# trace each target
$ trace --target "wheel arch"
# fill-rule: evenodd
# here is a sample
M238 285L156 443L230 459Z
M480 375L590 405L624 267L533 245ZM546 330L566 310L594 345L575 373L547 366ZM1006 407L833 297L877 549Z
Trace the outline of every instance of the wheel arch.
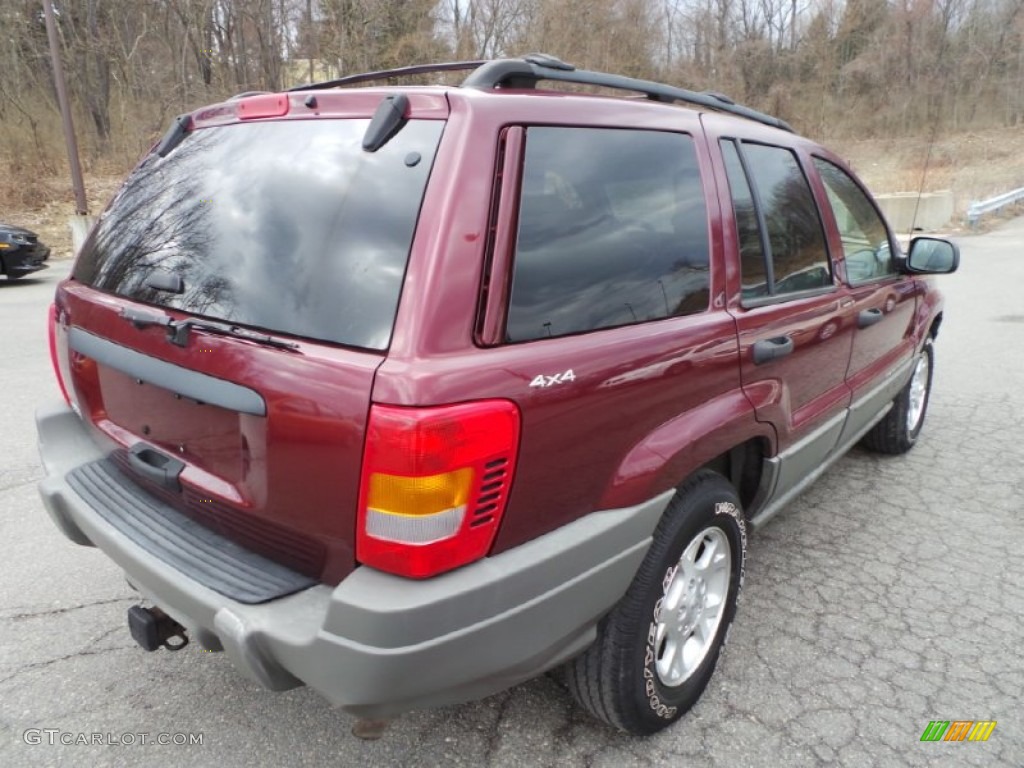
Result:
M602 496L600 508L613 508L632 505L678 487L700 469L710 469L719 473L734 485L746 510L757 497L765 457L775 455L776 435L772 425L756 420L754 410L741 390L736 390L705 402L700 407L679 415L662 424L627 451Z
M915 349L919 351L928 339L934 340L937 336L944 317L944 299L931 280L920 280L916 282L918 293L916 314L909 331L912 337Z
M740 498L746 517L750 517L762 483L764 467L764 459L770 455L771 445L767 438L759 436L750 438L713 458L697 469L710 469L725 477L735 488Z

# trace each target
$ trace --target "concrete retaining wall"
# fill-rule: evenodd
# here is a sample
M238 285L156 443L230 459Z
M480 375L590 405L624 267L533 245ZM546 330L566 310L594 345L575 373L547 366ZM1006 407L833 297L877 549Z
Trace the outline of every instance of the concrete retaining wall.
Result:
M941 230L949 224L953 216L954 210L953 194L950 189L936 192L922 194L918 205L918 193L914 192L884 194L876 195L875 198L895 233L908 233L912 225L926 232ZM917 213L915 221L915 206Z

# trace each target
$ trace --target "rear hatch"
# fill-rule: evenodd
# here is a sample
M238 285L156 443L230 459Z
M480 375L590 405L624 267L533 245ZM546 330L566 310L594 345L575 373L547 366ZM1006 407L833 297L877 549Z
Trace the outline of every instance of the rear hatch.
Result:
M373 107L354 117L351 106L371 104L365 93L329 96L327 101L347 106L348 115L307 119L246 120L233 118L234 105L208 111L221 124L195 128L164 157L152 152L129 177L87 240L72 272L57 293L57 358L73 402L97 440L132 480L204 525L281 564L330 584L336 583L354 567L354 530L364 436L374 374L388 347L420 206L444 121L412 118L375 153L361 148ZM433 97L430 117L437 118L439 97Z

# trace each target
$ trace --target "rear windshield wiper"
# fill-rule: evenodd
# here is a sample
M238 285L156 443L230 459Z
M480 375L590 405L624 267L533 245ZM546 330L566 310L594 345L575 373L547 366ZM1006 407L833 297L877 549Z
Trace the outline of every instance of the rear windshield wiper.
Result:
M124 308L120 316L138 328L155 325L168 328L167 337L170 342L181 347L186 346L191 329L196 328L210 333L227 336L285 350L296 351L300 350L300 344L282 340L232 324L196 318L188 318L177 322L168 316L130 308Z
M269 335L257 332L231 324L195 318L189 318L181 321L172 321L169 327L168 339L173 343L182 347L186 346L191 328L195 328L211 333L249 341L276 348L294 351L300 350L300 345L296 343L277 339Z

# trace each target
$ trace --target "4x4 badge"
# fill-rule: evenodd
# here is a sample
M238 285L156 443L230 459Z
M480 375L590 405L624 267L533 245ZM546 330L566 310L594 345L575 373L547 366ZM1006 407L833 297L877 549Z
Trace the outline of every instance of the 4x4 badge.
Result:
M545 388L551 386L568 382L575 381L575 375L572 368L564 372L551 375L538 375L534 377L529 386Z

